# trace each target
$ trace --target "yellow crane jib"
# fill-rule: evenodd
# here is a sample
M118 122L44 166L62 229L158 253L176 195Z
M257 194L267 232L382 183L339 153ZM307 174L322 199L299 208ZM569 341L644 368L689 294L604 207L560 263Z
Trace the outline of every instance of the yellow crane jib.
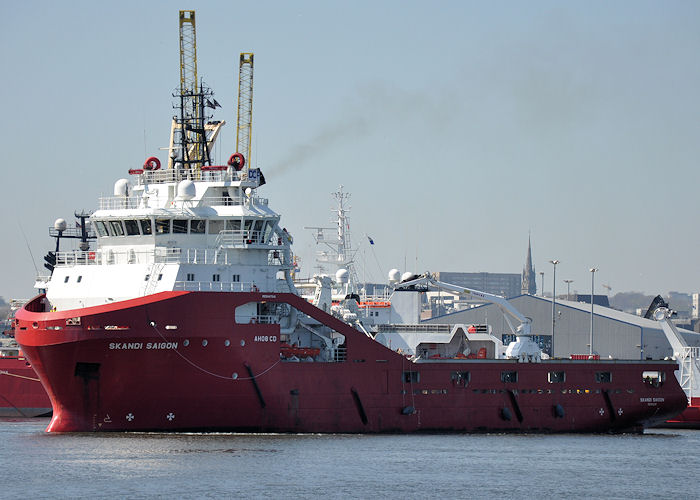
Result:
M236 151L243 155L249 168L250 166L252 118L253 84L253 69L254 53L241 53L239 61L239 77L238 100L237 132Z

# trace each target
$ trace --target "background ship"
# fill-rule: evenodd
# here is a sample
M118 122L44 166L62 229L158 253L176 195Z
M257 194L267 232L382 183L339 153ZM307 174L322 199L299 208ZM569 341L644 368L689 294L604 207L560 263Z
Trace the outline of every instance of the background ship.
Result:
M14 312L25 303L14 299L11 303L11 311L0 338L0 417L26 417L49 416L52 410L48 396L30 363L25 357L16 341L12 338L13 332Z

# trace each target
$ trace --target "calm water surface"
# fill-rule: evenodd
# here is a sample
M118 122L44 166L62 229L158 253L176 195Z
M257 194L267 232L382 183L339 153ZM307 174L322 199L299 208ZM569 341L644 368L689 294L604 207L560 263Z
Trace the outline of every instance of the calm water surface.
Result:
M700 498L700 431L654 430L642 435L381 435L262 435L240 434L45 434L47 419L0 421L0 465L3 471L0 498L31 498L158 497L181 498L221 497L268 498L348 498L620 498Z

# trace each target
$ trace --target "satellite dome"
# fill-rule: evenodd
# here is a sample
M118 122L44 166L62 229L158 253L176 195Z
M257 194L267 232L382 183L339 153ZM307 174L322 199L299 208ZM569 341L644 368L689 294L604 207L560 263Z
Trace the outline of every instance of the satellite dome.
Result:
M388 276L389 283L398 283L400 278L400 272L399 270L394 268L389 271Z
M409 280L415 276L415 275L413 272L407 271L401 275L401 282Z
M178 183L177 188L177 200L190 200L194 198L196 194L196 190L194 182L190 180L183 180Z
M349 278L349 273L347 269L338 269L335 274L336 282L341 283L347 283Z
M54 228L58 231L63 231L67 228L67 224L64 218L59 218L55 220L54 224Z
M129 187L130 185L129 180L123 178L116 181L114 185L114 196L129 196Z

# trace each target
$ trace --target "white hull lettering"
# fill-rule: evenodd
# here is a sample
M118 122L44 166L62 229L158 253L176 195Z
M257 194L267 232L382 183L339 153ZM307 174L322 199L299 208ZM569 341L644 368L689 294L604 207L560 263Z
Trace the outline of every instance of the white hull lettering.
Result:
M160 343L147 343L146 345L146 349L177 349L178 343L176 342L162 342Z
M144 349L144 343L140 342L131 342L127 343L109 343L109 350L137 350ZM168 349L177 349L179 343L175 342L162 342L158 343L145 343L145 349L167 350Z
M139 342L131 342L127 343L109 343L109 350L132 350L143 349L143 343Z
M255 336L254 339L255 342L277 342L277 336Z

